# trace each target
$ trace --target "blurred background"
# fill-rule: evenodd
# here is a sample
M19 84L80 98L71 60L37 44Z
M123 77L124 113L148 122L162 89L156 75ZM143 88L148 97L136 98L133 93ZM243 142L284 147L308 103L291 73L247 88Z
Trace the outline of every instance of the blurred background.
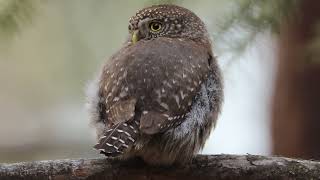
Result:
M85 90L88 83L93 78L100 67L121 45L127 36L128 19L139 9L153 4L166 3L174 3L192 10L206 23L214 44L214 52L223 70L225 85L225 100L223 110L215 131L211 135L202 153L207 154L218 154L222 153L243 154L280 155L310 159L320 159L320 79L320 1L310 0L204 0L198 1L188 0L164 1L142 0L133 1L127 0L114 1L108 0L0 0L0 162L11 162L67 158L96 157L100 155L91 147L95 144L94 129L89 126L88 115L85 108L86 99Z

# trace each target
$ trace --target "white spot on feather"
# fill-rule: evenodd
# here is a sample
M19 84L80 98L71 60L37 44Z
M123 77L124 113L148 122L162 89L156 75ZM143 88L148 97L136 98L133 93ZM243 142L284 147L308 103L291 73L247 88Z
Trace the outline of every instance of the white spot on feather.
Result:
M167 110L169 110L169 106L165 103L161 102L160 105Z
M119 138L118 141L122 143L125 143L125 141Z
M188 94L184 94L182 90L180 90L181 99L183 100L187 95Z
M156 91L155 89L156 95L157 93L158 98L162 98L160 97L162 96L160 90L158 88Z
M196 87L198 85L196 81L193 81L193 83Z
M131 136L127 138L129 139L129 140L133 142L135 141Z
M179 108L180 108L180 106L179 97L176 95L174 95L174 98Z
M128 95L127 94L125 91L123 91L118 95L122 98L124 97Z
M117 132L122 133L125 131L118 129L117 130L116 128Z
M164 84L170 88L172 88L172 86L169 82L165 80L164 82L163 80L163 84Z
M111 139L115 140L119 139L113 136L111 136Z
M169 115L167 114L164 114L162 115L166 117L169 118Z
M184 72L182 75L183 78L186 78L187 76Z
M122 144L122 146L124 146L126 148L130 147L126 144Z

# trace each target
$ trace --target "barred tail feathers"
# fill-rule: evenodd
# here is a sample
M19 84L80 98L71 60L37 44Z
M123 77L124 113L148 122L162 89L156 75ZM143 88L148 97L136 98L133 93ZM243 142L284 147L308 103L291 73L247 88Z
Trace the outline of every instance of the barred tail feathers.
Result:
M139 135L139 122L135 120L124 122L113 126L105 131L103 136L101 136L98 142L94 147L96 149L100 151L100 153L105 155L108 157L114 157L118 156L122 154L127 150L131 148L131 147L137 139Z

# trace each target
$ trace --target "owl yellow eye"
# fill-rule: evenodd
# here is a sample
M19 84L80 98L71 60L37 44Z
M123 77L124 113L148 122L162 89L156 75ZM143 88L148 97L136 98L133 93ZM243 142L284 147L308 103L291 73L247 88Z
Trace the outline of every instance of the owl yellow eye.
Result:
M151 22L149 25L150 30L154 32L159 32L162 28L162 24L158 22Z

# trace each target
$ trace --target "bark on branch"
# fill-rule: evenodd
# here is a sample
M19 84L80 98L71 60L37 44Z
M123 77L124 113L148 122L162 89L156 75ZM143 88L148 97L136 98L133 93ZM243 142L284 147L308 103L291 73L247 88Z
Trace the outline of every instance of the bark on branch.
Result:
M252 155L198 155L192 163L183 167L151 167L138 160L133 160L125 162L120 162L104 159L55 160L49 161L28 162L9 164L0 164L0 179L76 179L86 179L127 180L143 179L144 180L169 180L178 179L189 180L194 179L198 180L225 179L319 179L320 175L320 162L294 159L279 157L271 157Z

